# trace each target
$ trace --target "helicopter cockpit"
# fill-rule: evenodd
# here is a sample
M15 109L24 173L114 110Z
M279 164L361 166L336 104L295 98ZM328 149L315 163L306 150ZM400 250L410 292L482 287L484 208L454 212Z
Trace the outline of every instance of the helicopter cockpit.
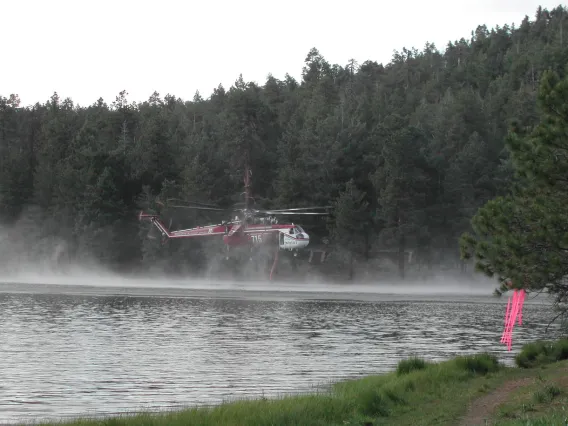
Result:
M301 226L297 225L293 225L295 226L289 229L289 234L295 236L301 237L306 236L306 233Z
M281 249L288 250L296 250L301 249L305 247L309 244L309 236L304 230L301 226L295 225L287 230L283 230L280 232L279 245Z

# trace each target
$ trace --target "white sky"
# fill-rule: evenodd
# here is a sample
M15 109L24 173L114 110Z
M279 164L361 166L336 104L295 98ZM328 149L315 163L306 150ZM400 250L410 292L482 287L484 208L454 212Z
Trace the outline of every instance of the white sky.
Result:
M19 94L23 105L47 101L54 91L84 106L94 103L100 96L110 104L121 90L126 89L131 101L144 101L156 90L163 96L169 93L190 100L197 89L205 99L219 83L229 88L242 72L245 81L264 82L268 72L281 79L287 72L299 79L305 57L313 46L330 62L344 65L351 57L361 63L367 60L388 63L394 50L415 47L420 50L428 40L443 50L449 40L468 38L477 25L486 24L489 28L507 23L519 24L526 14L532 20L538 5L551 9L562 3L543 0L412 0L403 2L315 0L273 2L269 0L214 1L134 0L0 0L0 27L4 33L0 56L0 95Z

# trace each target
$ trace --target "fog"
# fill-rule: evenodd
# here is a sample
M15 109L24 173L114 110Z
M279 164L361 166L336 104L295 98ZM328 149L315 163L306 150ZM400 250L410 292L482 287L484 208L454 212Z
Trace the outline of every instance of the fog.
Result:
M291 279L276 279L271 281L262 273L247 275L254 278L241 279L186 276L182 277L167 276L158 269L150 272L140 273L115 273L102 266L83 248L81 253L73 253L73 257L69 256L70 246L65 239L51 237L49 222L44 221L38 209L29 208L14 226L0 228L0 281L14 291L19 289L30 291L30 284L39 292L38 285L52 287L43 291L64 291L63 286L73 286L74 291L97 292L96 288L105 289L104 294L111 292L120 293L129 289L128 294L151 294L155 296L170 294L191 295L188 291L213 291L215 295L236 291L253 296L259 292L327 294L351 294L418 296L491 296L498 283L494 280L481 275L461 275L457 273L440 273L418 278L399 279L395 277L385 278L384 274L367 276L363 279L333 283L324 276L310 273L309 278L300 281ZM212 266L219 260L212 258ZM175 292L170 290L184 290Z
M79 285L103 287L179 288L192 289L216 289L264 291L355 292L367 293L400 294L423 294L427 295L442 294L469 295L490 295L497 285L495 281L481 278L460 280L453 278L437 277L433 279L421 280L404 280L388 281L378 278L376 282L367 282L329 283L318 281L297 281L261 280L239 281L228 279L209 279L188 277L182 278L155 275L151 277L140 274L121 274L91 267L73 266L66 268L65 272L50 268L41 269L30 265L17 272L0 274L0 282L9 283L17 283L63 285Z
M506 303L506 298L496 298L492 294L496 286L495 281L479 276L472 279L462 279L440 276L424 280L399 280L391 281L378 279L374 282L361 282L333 283L318 281L241 280L196 278L192 277L175 278L157 274L150 276L139 274L120 274L111 272L101 267L76 265L68 267L63 271L43 266L26 265L26 267L16 272L0 274L0 291L14 293L48 293L107 296L166 297L228 298L273 300L324 299L373 301L448 300L454 301L479 299L485 303ZM527 299L527 303L532 303L533 299Z

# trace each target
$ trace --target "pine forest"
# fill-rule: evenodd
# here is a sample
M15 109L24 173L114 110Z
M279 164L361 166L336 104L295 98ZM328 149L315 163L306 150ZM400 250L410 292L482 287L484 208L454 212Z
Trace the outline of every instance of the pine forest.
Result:
M422 47L395 51L388 65L371 61L330 64L316 47L307 52L300 79L270 76L260 85L238 77L231 87L218 86L207 100L197 92L191 101L154 92L144 103L131 102L124 90L112 102L101 99L85 108L55 94L43 103L23 107L17 94L0 94L0 174L1 266L6 272L24 264L47 263L62 268L72 264L95 264L113 271L153 271L165 274L212 276L221 272L214 259L223 258L222 239L185 239L164 242L150 224L137 220L140 210L159 212L168 227L179 229L228 220L214 212L172 208L167 200L231 206L243 191L244 165L251 165L251 189L256 205L269 209L331 205L330 216L293 218L310 234L311 258L307 253L289 261L315 274L343 279L377 279L381 274L406 277L444 270L471 274L473 262L466 246L483 253L474 234L480 235L498 213L515 227L515 213L489 211L490 204L517 193L539 170L522 175L515 148L548 118L541 104L554 95L554 87L566 83L568 56L567 9L560 6L552 10L540 8L517 25L464 29L464 37L441 48L429 43ZM488 273L507 273L506 260L499 263L495 253L485 253L495 271L486 268ZM561 115L568 121L568 107L557 99ZM549 190L532 185L533 198ZM322 252L326 260L317 264L311 261ZM533 153L526 161L547 161ZM566 202L550 197L559 209Z

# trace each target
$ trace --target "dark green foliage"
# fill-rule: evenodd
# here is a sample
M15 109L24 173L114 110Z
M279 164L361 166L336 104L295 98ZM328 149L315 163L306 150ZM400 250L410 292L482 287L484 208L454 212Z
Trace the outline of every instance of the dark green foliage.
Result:
M494 355L488 354L478 354L476 355L472 355L457 357L455 361L458 368L462 369L466 371L474 374L485 375L485 374L497 371L500 367L498 360Z
M227 205L236 202L242 189L243 166L248 163L253 167L252 188L256 202L267 209L335 204L336 208L330 222L296 218L316 240L329 236L338 255L353 276L353 265L381 253L396 253L400 274L405 277L404 252L412 251L414 263L454 267L459 260L458 239L479 207L498 196L479 213L473 223L474 233L497 236L477 247L482 259L493 259L487 272L532 274L536 287L557 282L567 260L563 248L568 242L551 237L564 234L563 202L550 201L564 196L567 161L562 146L568 85L562 78L568 58L564 42L565 8L559 7L551 11L540 10L533 21L526 18L519 27L477 28L470 38L450 42L444 52L429 43L422 50L402 48L388 64L348 61L344 66L329 63L315 47L306 56L301 79L269 77L263 85L246 82L240 76L228 90L219 85L207 100L197 92L191 102L153 92L147 101L133 104L123 90L110 105L101 99L84 109L55 94L45 103L22 108L17 96L0 97L0 217L4 225L26 224L13 232L38 239L29 245L52 246L51 240L64 241L66 258L91 258L114 268L156 268L173 272L206 271L207 261L218 254L219 245L194 240L161 246L160 238L148 240L148 227L135 222L140 208L158 210L157 202L171 197ZM166 223L177 229L227 219L211 214L179 212L161 207ZM521 217L540 218L542 209L548 213L540 230L529 238ZM520 204L509 192L530 179L541 186L524 195ZM507 148L504 142L510 125L516 128ZM553 266L532 268L536 259ZM515 238L504 237L510 222ZM496 214L505 219L494 222ZM536 109L537 98L543 109Z
M398 375L402 375L407 374L412 371L424 369L428 366L427 362L422 359L414 357L408 359L402 360L398 363L396 371Z
M359 403L361 412L365 415L372 416L380 416L384 417L388 416L390 411L388 408L388 404L387 399L380 389L373 389L371 388L361 392L360 397Z
M333 204L334 208L334 219L332 223L331 232L332 240L338 248L343 248L347 250L348 255L349 273L349 277L352 278L353 272L352 268L354 255L356 253L363 255L368 249L368 234L372 226L368 211L368 202L365 201L366 194L357 188L353 179L350 179L345 186L345 190L341 192Z
M480 209L472 220L474 235L465 234L462 239L462 253L465 258L475 257L477 268L490 276L497 275L501 278L510 278L515 288L524 288L529 291L543 290L555 295L558 305L568 302L568 286L565 279L568 273L568 214L565 207L568 202L568 186L565 181L568 171L568 77L561 78L554 72L548 71L543 74L538 95L540 110L540 120L534 128L526 130L515 124L507 140L516 173L519 179L514 192L510 195L495 198Z
M562 339L553 342L545 341L540 341L534 342L524 345L520 353L516 355L515 360L517 366L524 368L531 368L544 365L551 363L568 359L568 339Z
M552 342L537 341L528 344L523 347L520 353L516 355L515 359L517 366L524 368L530 368L548 363L551 361L550 356L553 346Z

